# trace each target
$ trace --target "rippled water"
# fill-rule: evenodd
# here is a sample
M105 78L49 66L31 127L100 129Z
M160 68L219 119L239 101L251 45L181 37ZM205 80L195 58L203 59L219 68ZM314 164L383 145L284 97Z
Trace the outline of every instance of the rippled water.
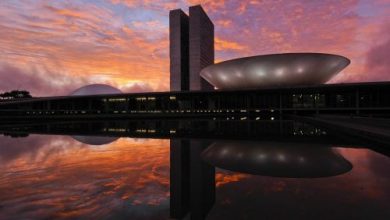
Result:
M161 139L103 136L99 137L82 134L61 135L32 133L26 137L19 137L24 135L0 136L0 219L166 219L190 215L194 218L221 219L390 219L390 161L388 156L358 145L349 145L345 142L335 141L332 145L333 136L327 136L325 141L293 141L296 139L250 140L204 139L181 138Z

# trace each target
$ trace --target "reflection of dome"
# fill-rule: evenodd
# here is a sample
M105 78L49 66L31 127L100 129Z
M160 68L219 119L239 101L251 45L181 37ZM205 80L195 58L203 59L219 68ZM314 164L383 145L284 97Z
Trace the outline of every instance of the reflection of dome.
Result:
M306 85L321 84L326 82L333 76L349 65L350 60L342 56L329 54L313 53L288 53L284 54L274 54L240 58L226 61L208 66L201 71L200 75L215 87L219 89L248 89L269 87L276 86L283 86Z
M323 146L317 146L309 144L295 143L236 141L226 142L223 141L219 142L215 142L202 153L203 159L213 165L225 169L240 172L259 175L280 177L303 178L325 177L337 175L350 171L353 167L349 162L331 148Z
M112 137L94 136L72 136L72 138L82 143L90 145L103 145L111 143L117 140L119 138L117 137Z
M109 94L121 94L122 92L118 89L108 85L102 84L92 84L80 88L76 90L69 95L73 96L88 95Z

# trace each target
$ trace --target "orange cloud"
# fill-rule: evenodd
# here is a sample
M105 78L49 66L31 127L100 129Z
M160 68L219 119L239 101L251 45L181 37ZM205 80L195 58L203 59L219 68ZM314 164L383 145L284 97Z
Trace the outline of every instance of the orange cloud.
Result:
M217 10L225 8L226 2L225 0L217 0L219 1L211 0L187 0L188 4L193 5L197 5L199 4L212 11L216 11Z
M331 82L368 81L384 77L382 73L372 78L367 75L366 62L375 42L384 42L381 31L389 19L389 5L381 1L375 1L371 4L358 2L354 0L344 1L325 0L320 2L309 2L299 0L294 2L245 0L241 1L212 1L208 0L168 1L113 0L103 3L65 2L60 0L55 2L39 1L34 4L26 4L5 0L0 8L0 52L1 60L0 69L6 69L13 66L26 74L27 78L36 76L40 79L48 78L45 82L65 89L43 91L38 88L34 95L63 95L70 88L67 82L90 83L105 83L122 88L140 85L144 88L160 91L169 89L168 9L181 7L185 10L192 4L201 4L215 23L215 36L216 60L220 61L239 57L271 53L294 52L315 52L334 53L346 56L352 60L351 65ZM18 88L29 87L25 84L9 84L10 87ZM363 3L370 6L368 11ZM7 78L2 74L0 79Z
M215 40L215 48L217 51L220 50L244 50L246 47L235 42L221 39L221 38L216 37Z
M45 142L40 142L40 148L36 151L30 150L7 162L1 164L2 172L6 169L7 174L0 184L2 208L0 218L12 216L16 219L31 218L55 218L61 219L81 217L92 218L108 218L116 210L121 210L123 206L132 207L132 216L145 215L141 211L143 207L149 207L149 210L169 209L169 140L148 140L120 139L110 144L101 146L90 146L76 142L66 137L44 137ZM6 143L13 144L14 142L3 138ZM37 137L28 137L30 141Z
M231 20L218 20L217 22L216 20L216 25L221 26L225 28L227 28L231 26L232 22Z

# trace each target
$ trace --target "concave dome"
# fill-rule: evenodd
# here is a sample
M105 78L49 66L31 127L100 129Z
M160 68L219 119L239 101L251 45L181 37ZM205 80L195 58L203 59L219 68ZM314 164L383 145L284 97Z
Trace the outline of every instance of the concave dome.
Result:
M338 55L317 53L287 53L283 54L276 54L247 57L236 59L226 61L209 66L203 69L199 75L216 88L221 90L232 89L250 89L274 87L306 85L315 85L325 83L347 66L349 65L350 61L348 58Z
M121 94L122 92L118 89L108 85L102 84L92 84L90 85L84 86L76 90L69 95L72 96L77 96L90 95L109 94Z

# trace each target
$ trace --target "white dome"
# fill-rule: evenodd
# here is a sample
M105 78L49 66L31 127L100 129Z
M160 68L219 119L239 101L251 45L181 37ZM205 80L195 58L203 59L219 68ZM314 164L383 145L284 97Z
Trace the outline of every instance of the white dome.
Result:
M118 89L108 85L102 84L92 84L90 85L84 86L74 91L69 95L72 96L77 96L90 95L109 94L121 94L122 92Z

